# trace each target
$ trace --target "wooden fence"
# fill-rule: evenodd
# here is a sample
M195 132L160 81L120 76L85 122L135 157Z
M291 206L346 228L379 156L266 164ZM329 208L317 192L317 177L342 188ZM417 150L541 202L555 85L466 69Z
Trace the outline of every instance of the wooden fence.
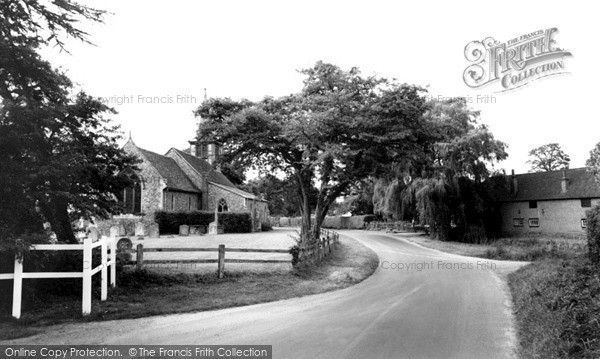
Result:
M334 244L339 242L339 235L337 232L326 229L321 229L321 234L317 242L311 245L307 246L300 246L300 252L299 257L301 261L307 259L311 259L315 260L319 262L330 253L333 252Z
M429 228L427 225L423 226L423 225L414 224L410 222L403 221L391 222L376 222L374 221L369 223L369 225L365 228L368 230L380 230L406 232L424 231L428 234Z
M13 280L13 301L12 316L19 319L21 315L22 291L23 279L48 278L82 278L82 314L87 315L91 313L92 299L92 276L101 271L101 301L107 300L108 286L108 268L111 270L110 280L112 288L116 286L116 238L103 237L99 240L93 243L91 238L85 238L82 244L43 244L33 245L29 250L36 251L46 251L79 250L83 251L83 268L82 272L23 272L23 260L15 259L13 273L0 274L0 280ZM101 264L93 269L92 256L93 248L101 247ZM110 254L110 261L108 258Z
M225 263L290 263L290 260L276 259L239 259L225 258L225 252L232 252L257 253L282 253L289 254L289 250L283 249L261 249L239 248L226 248L225 244L220 244L218 248L144 248L143 244L138 244L136 249L126 250L123 252L136 253L136 260L126 262L123 264L135 265L137 269L143 269L145 264L176 264L193 263L197 264L212 263L217 263L217 269L218 277L223 278ZM149 260L144 258L144 253L151 252L184 252L188 253L199 252L218 252L217 258L209 259L153 259Z
M224 244L220 244L217 248L145 248L141 243L136 246L136 249L126 249L119 252L136 254L136 260L124 262L127 265L135 265L137 269L143 269L145 264L198 264L217 263L217 270L218 278L222 278L225 270L225 263L290 263L290 259L244 259L226 258L226 252L236 253L269 253L290 254L290 250L286 249L227 248ZM310 246L300 248L303 256L320 260L333 250L333 244L339 242L339 233L332 231L323 229L318 242ZM199 252L218 252L217 258L209 259L144 259L144 253L155 253L157 252L163 253L174 252L184 252L188 253Z

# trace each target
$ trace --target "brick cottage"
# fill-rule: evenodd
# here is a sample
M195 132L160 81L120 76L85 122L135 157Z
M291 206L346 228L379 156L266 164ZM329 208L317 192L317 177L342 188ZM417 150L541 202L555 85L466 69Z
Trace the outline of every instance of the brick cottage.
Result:
M502 233L509 234L539 233L548 234L571 235L583 235L587 226L586 211L600 202L600 186L586 168L577 168L565 170L522 174L513 174L509 177L510 183L510 190L504 193L500 199L500 204L502 219Z
M212 146L198 149L195 141L190 142L192 148L189 153L172 148L164 155L159 154L137 147L130 138L124 147L125 152L138 156L142 161L138 166L140 170L135 174L137 182L133 187L125 189L122 197L125 209L125 213L134 215L143 213L145 217L152 217L156 211L197 211L242 212L251 214L253 231L260 231L261 223L268 223L268 205L266 201L252 194L239 189L225 176L218 169L214 169L212 164L218 154L218 147Z

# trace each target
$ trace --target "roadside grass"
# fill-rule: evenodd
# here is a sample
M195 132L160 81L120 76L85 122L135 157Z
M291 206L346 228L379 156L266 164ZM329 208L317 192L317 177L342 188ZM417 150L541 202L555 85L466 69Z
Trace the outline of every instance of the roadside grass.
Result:
M409 240L425 247L459 255L498 260L523 261L530 262L545 259L571 259L581 255L587 253L587 241L583 239L570 239L559 237L529 236L521 237L505 237L482 244L476 244L435 240L422 235L408 238Z
M310 295L344 288L362 281L375 271L378 258L374 252L353 239L342 236L334 252L325 259L320 266L295 270L276 265L271 271L259 270L227 270L234 265L226 264L226 276L219 280L215 273L178 273L172 270L154 269L137 270L127 268L119 272L117 281L118 287L109 292L108 300L104 302L99 301L98 286L95 286L94 300L91 315L82 317L80 291L73 290L69 293L55 293L51 289L41 295L35 294L24 297L23 315L19 321L10 317L12 292L6 289L0 296L0 340L7 340L34 335L49 329L52 325L65 323L109 320L211 310L254 304ZM74 281L73 286L80 289L80 282Z
M538 358L542 359L565 358L600 358L600 286L599 269L593 267L584 255L570 259L545 259L526 266L509 275L509 285L512 295L517 325L521 358Z

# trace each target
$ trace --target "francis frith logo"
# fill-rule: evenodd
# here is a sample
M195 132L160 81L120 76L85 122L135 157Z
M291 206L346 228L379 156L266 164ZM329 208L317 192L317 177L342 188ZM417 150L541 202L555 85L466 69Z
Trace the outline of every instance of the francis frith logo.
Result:
M471 64L464 70L463 79L470 88L478 88L496 83L500 85L499 93L513 90L545 77L566 74L564 58L572 56L570 52L557 46L553 36L559 31L555 28L540 30L525 34L505 42L501 43L490 37L480 41L473 41L465 46L464 55Z

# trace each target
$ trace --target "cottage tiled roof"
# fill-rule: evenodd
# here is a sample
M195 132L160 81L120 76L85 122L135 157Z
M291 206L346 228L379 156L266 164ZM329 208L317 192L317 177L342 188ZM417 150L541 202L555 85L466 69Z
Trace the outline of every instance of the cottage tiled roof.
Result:
M167 188L175 190L200 193L200 190L197 188L173 159L153 152L138 148L140 152L147 160L159 173L166 181Z
M566 176L568 180L567 191L563 194L561 185L563 174L562 170L556 171L544 172L521 174L515 175L517 182L517 191L513 194L506 190L500 198L500 200L505 202L516 201L543 200L573 199L584 198L600 198L600 186L586 168L567 169ZM511 176L506 177L511 180Z
M227 187L231 187L236 188L234 184L224 175L220 172L213 169L211 165L206 161L202 159L174 148L172 149L183 158L187 162L199 173L203 175L208 174L207 180L210 182L222 185Z

